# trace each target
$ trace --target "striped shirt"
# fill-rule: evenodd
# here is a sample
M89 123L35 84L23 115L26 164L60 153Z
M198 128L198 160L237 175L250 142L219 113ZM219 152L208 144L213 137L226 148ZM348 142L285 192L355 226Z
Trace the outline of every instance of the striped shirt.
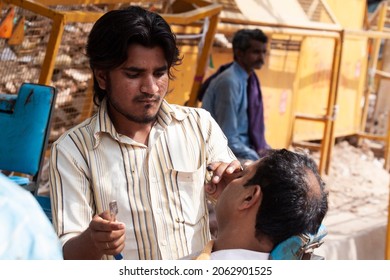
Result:
M204 183L206 167L210 162L230 162L236 158L228 147L226 138L217 124L207 111L199 108L193 108L171 105L164 101L158 114L156 123L151 130L147 146L117 132L107 113L106 102L103 100L97 114L62 135L52 146L50 165L50 183L54 225L63 244L71 238L78 235L87 228L93 216L108 209L110 200L117 200L119 210L117 220L126 224L126 239L123 253L124 259L177 259L202 249L210 238L207 207L204 190Z

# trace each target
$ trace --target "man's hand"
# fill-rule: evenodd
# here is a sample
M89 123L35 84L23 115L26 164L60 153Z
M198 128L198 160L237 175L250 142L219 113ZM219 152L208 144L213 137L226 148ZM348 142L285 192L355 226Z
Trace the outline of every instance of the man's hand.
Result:
M125 224L115 221L111 221L111 216L108 210L102 213L94 216L89 226L90 236L93 242L99 253L109 255L116 255L120 253L123 249L125 245Z
M72 238L65 243L63 247L64 259L79 260L86 260L101 259L104 254L111 255L116 255L122 251L125 245L125 224L115 221L110 221L111 217L108 210L98 215L95 215L90 223L88 228L79 235Z
M239 161L235 160L230 163L216 162L209 164L207 167L208 172L212 173L211 180L205 183L205 190L206 194L211 201L216 201L221 193L224 189L231 181L239 176L241 171L242 171L242 167Z

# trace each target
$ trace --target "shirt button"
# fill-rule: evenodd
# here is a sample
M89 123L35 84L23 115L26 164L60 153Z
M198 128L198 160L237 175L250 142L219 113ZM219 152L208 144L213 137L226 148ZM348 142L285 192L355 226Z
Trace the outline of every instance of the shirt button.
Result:
M163 240L161 243L162 246L166 246L167 245L167 241Z
M156 177L151 177L153 178L150 178L151 183L157 183L158 181Z
M157 208L156 211L157 214L161 214L162 212L163 211L159 208Z

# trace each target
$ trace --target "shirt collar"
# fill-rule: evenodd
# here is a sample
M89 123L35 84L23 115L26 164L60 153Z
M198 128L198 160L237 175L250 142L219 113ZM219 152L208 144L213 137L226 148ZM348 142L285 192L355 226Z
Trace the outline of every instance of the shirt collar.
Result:
M237 62L233 62L233 63L232 67L233 65L234 70L238 76L239 77L243 79L247 80L249 76L248 74L243 67L240 66Z
M227 250L223 250L212 252L210 258L210 259L221 260L268 260L269 258L269 253L266 253L255 251L243 249L225 249Z
M210 240L199 255L193 258L195 260L208 260L212 259L223 260L269 260L269 253L266 253L248 250L242 249L228 249L217 251L212 251L214 244L214 240Z
M93 134L94 136L94 149L99 145L101 140L101 136L105 133L109 134L112 138L121 142L119 133L116 130L108 114L107 107L107 100L103 99L99 107L97 114L97 119ZM174 118L178 121L182 121L189 115L189 111L184 109L184 107L170 104L164 99L157 116L157 120L158 124L164 128L168 126Z

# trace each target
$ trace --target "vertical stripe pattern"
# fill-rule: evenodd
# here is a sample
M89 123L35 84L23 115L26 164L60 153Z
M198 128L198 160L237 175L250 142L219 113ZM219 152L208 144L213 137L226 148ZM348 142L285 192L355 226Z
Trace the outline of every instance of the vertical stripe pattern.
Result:
M170 105L164 101L159 112L157 121L150 133L148 146L136 142L130 138L117 133L107 114L104 100L97 114L64 134L52 146L50 169L50 183L54 224L62 243L79 234L87 228L93 216L107 210L109 202L115 199L118 203L119 212L117 220L126 223L126 242L123 254L126 259L177 259L202 249L210 238L208 226L208 214L203 185L207 164L220 161L230 162L236 158L228 148L226 138L219 127L206 110Z

